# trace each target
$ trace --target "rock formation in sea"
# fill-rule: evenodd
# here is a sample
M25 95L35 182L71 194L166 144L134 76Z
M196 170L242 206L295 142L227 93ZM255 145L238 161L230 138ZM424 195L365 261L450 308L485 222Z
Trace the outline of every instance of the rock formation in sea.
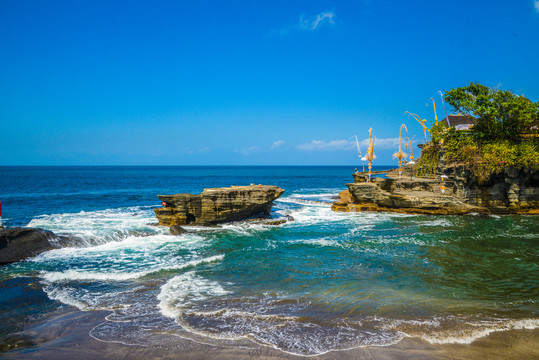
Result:
M208 225L225 222L241 220L262 213L270 214L272 202L283 194L284 190L278 186L260 185L251 185L249 186L237 186L206 189L200 194L190 194L158 195L164 206L154 210L160 225L166 226L181 225Z
M503 172L491 175L488 179L479 181L464 168L445 168L438 177L431 178L427 177L411 179L411 171L405 167L404 172L400 179L396 170L388 171L385 178L373 177L371 182L367 181L367 175L363 173L354 173L354 183L346 184L349 189L340 193L340 199L334 202L332 209L336 211L352 212L363 211L383 211L407 213L430 214L496 213L505 214L539 214L539 169L520 169L506 168ZM442 194L442 186L446 191Z
M56 248L49 241L57 238L55 234L49 231L37 228L22 228L18 227L14 228L0 230L0 265L3 265L15 262L31 257L36 256L45 251Z

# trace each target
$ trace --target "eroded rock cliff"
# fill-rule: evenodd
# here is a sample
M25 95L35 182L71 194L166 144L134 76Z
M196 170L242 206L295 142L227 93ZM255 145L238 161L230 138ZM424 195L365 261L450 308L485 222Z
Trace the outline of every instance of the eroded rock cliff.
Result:
M354 173L354 183L347 184L348 190L340 193L340 199L333 203L332 209L336 211L354 212L359 211L385 211L407 213L432 214L461 214L473 212L479 213L524 214L539 214L539 169L520 169L506 168L501 173L493 174L487 179L480 182L476 179L465 168L444 168L445 182L440 178L415 178L411 179L411 175L399 177L395 171L389 171L386 178L373 178L370 183L364 173Z
M260 213L270 213L272 202L283 194L284 190L278 186L260 185L252 185L250 186L234 186L230 187L205 189L202 193L197 195L191 194L158 195L164 206L154 210L160 225L166 226L181 225L206 225L232 221L241 220Z
M456 197L467 203L472 205L486 207L495 212L521 213L526 212L539 212L539 169L524 168L520 169L512 168L506 168L499 173L492 174L485 180L479 181L472 176L469 171L464 168L457 168L452 171L454 182L454 186L451 191Z

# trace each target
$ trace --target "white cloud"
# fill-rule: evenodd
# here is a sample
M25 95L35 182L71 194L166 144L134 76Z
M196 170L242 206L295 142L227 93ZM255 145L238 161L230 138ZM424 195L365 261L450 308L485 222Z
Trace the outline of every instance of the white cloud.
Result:
M278 140L274 142L271 147L271 150L273 150L285 144L285 141L281 140Z
M325 24L331 26L335 25L335 13L331 11L325 11L315 16L308 17L301 15L297 24L280 28L282 29L272 31L273 34L286 35L293 31L303 30L306 31L314 31L316 30Z
M539 12L539 0L535 0L534 2L534 6L537 12Z
M238 153L245 155L243 156L248 156L251 154L260 150L260 148L255 146L251 146L246 148L240 149L236 149L235 152Z
M296 146L296 149L302 151L342 151L357 150L355 141L347 140L333 140L328 142L323 140L314 140L307 143L303 143ZM399 137L395 138L386 138L376 139L374 145L375 153L376 150L391 149L397 149L399 145ZM367 138L359 141L360 148L364 154L369 144L369 139ZM414 139L413 144L420 142ZM404 148L404 139L401 144Z
M376 152L376 149L393 149L398 148L399 144L399 138L379 138L381 139L376 138L374 144L374 148ZM362 149L366 149L368 147L369 143L369 138L365 139L360 142L360 146ZM404 141L402 142L403 146L404 146Z
M211 151L211 147L203 147L205 148L201 148L193 150L194 149L188 148L184 149L184 153L189 154L205 153L209 153Z
M305 18L304 16L300 16L299 27L304 30L309 30L313 31L315 30L327 22L330 26L335 24L334 18L335 16L334 12L326 11L315 16L317 17Z
M314 140L307 143L303 143L296 146L296 150L307 151L325 151L346 150L350 150L355 148L355 142L347 140L334 140L327 142L323 140Z

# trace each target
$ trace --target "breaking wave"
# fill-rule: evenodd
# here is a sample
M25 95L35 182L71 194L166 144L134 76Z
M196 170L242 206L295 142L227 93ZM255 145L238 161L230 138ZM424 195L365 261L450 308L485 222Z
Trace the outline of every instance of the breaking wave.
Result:
M236 222L212 227L192 226L186 234L171 236L166 228L151 225L155 220L152 207L132 207L66 214L42 215L32 220L28 226L49 229L72 240L58 249L49 251L29 260L43 284L48 298L85 311L106 310L111 312L105 321L90 332L97 340L146 345L159 343L151 334L165 334L217 346L268 346L287 353L304 356L320 355L331 351L367 346L383 346L393 344L406 337L413 337L437 344L455 343L468 344L493 332L537 328L539 320L532 318L497 318L491 313L482 314L473 300L476 290L452 278L452 264L457 261L470 261L461 255L475 256L478 250L466 247L468 240L484 236L466 225L478 217L467 217L465 221L449 218L367 212L350 214L334 212L329 207L338 191L327 189L318 193L298 193L276 200L274 210L277 216L294 220L278 226L270 226L254 221ZM467 292L462 301L476 315L460 316L449 310L454 300L446 291L460 291L463 286ZM525 250L501 248L495 256L519 256L519 266L525 270L530 257ZM510 298L502 306L518 308L519 304ZM525 241L532 238L521 234L513 238ZM403 314L421 314L405 319ZM443 255L453 254L449 263ZM504 219L489 218L490 223ZM522 224L524 230L534 225Z

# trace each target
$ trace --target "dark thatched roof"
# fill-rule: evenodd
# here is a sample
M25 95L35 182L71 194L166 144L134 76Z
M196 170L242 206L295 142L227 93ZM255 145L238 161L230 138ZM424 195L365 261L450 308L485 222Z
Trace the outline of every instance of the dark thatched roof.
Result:
M458 125L475 125L476 123L476 118L473 117L468 115L450 115L442 120L450 125L448 126L454 127Z

